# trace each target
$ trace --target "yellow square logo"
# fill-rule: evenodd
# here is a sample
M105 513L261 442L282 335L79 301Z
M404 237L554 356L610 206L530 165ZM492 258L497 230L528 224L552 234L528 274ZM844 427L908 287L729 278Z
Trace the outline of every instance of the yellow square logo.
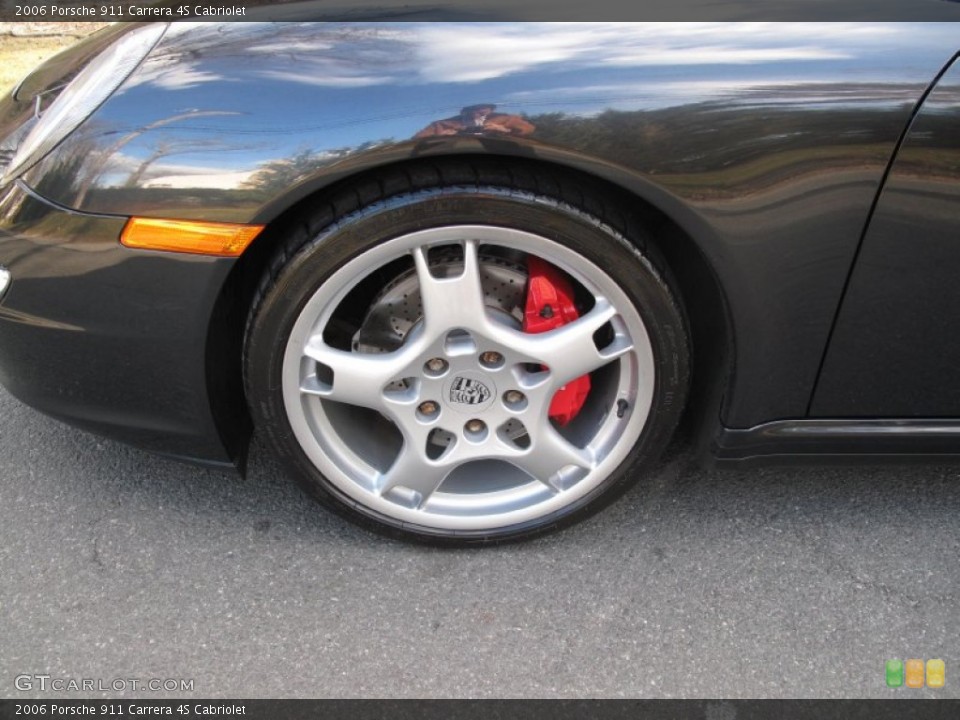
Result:
M943 660L937 659L932 659L927 661L926 668L926 683L929 688L942 688L945 683L945 664Z

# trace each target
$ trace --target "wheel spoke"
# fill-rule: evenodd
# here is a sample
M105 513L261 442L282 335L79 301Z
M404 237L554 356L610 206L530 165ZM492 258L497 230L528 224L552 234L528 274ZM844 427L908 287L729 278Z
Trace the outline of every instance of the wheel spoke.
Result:
M532 444L524 453L507 458L510 462L541 482L556 490L564 486L563 475L572 469L574 476L588 472L594 465L593 453L574 445L564 438L548 421L544 421L539 429L531 434Z
M626 336L618 336L615 341L602 350L598 350L594 341L594 334L618 314L616 310L606 299L600 298L593 309L578 319L555 330L533 336L533 345L538 348L538 357L550 368L553 387L559 387L620 357L632 349L632 344Z
M329 383L312 376L301 383L301 392L349 404L381 410L385 406L384 389L390 382L400 378L406 363L405 355L400 351L380 355L374 354L348 352L330 347L315 335L304 347L304 355L332 370L332 379Z
M418 247L413 252L423 305L425 325L432 331L442 331L456 328L477 329L486 325L486 314L479 267L477 241L467 240L463 243L464 265L462 275L450 278L438 278L431 275L426 247Z
M411 492L407 494L395 493L411 507L422 507L447 476L452 469L450 464L430 460L426 457L421 442L416 444L407 437L393 465L379 477L378 487L382 496L404 488Z

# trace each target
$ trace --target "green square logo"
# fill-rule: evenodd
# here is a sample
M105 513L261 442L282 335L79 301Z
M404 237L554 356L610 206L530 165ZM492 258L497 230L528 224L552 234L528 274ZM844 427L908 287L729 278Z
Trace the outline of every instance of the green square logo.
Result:
M904 663L900 660L893 659L886 661L885 667L886 685L891 688L903 686L904 680Z

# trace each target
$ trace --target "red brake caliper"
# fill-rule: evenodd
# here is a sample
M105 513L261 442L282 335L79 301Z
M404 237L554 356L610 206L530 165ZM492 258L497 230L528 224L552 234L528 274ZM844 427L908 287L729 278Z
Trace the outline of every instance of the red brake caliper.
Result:
M569 281L559 269L540 259L531 256L526 260L529 277L523 326L523 330L528 333L540 333L552 330L575 320L579 317L573 301L573 290ZM569 382L558 390L552 399L548 416L562 426L570 422L581 410L591 387L589 375L583 375Z

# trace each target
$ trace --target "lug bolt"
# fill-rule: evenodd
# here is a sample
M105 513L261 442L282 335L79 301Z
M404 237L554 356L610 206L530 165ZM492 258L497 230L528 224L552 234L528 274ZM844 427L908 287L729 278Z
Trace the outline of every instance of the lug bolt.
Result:
M435 415L439 411L439 407L437 403L433 401L425 401L419 405L418 410L423 416L429 417Z
M441 374L447 369L448 363L441 358L432 358L425 363L428 372L435 374Z
M525 397L523 393L519 391L515 390L508 390L504 395L504 401L509 405L518 405L524 401Z
M471 434L476 435L480 434L484 431L486 427L484 422L478 419L474 419L468 421L465 426L466 431Z
M502 355L495 351L485 351L480 356L480 363L488 367L497 367L502 364L504 359Z

